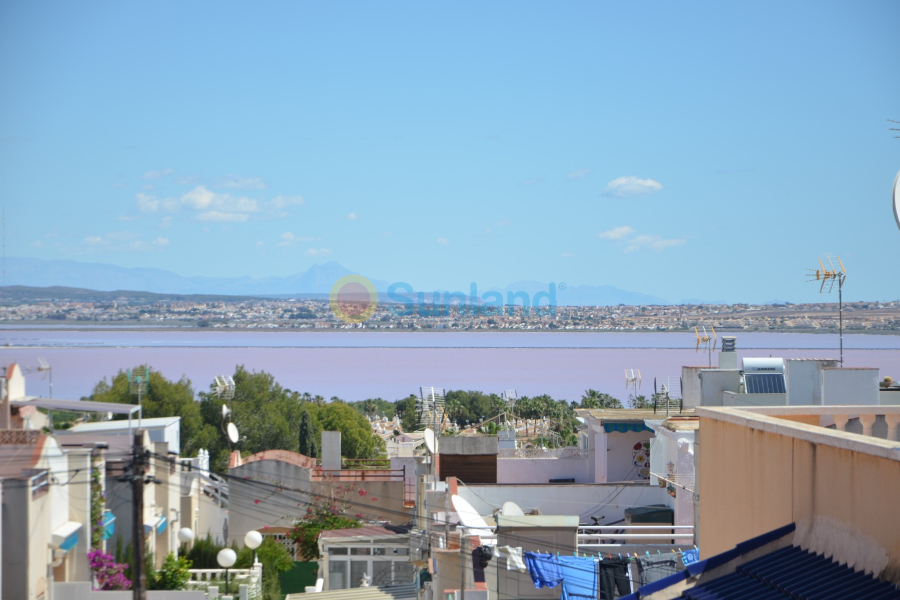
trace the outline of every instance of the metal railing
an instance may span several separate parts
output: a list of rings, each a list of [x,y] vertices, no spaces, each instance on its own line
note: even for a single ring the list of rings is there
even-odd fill
[[[228,569],[228,578],[229,586],[248,585],[249,598],[257,599],[262,597],[262,567],[261,563],[256,563],[251,569]],[[195,590],[206,591],[209,586],[225,585],[225,569],[189,569],[190,577],[186,585],[188,590]]]
[[[590,548],[613,547],[625,545],[629,543],[671,545],[678,539],[693,538],[694,525],[623,525],[589,526],[579,526],[577,538],[579,548]]]

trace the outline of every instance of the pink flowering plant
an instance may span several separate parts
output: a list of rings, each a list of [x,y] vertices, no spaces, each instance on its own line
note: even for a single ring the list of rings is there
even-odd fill
[[[123,563],[116,563],[111,555],[105,553],[99,549],[91,549],[87,555],[92,573],[93,573],[96,584],[95,590],[109,591],[116,590],[130,590],[132,582],[124,575],[124,571],[128,566]]]
[[[318,539],[322,531],[330,530],[358,528],[362,527],[364,515],[351,509],[358,500],[350,500],[356,495],[363,497],[367,496],[367,492],[363,489],[358,489],[355,483],[334,486],[334,493],[332,497],[320,496],[314,496],[305,513],[296,523],[288,535],[298,546],[299,553],[305,560],[310,561],[319,559]],[[378,498],[371,498],[371,502],[376,502]]]

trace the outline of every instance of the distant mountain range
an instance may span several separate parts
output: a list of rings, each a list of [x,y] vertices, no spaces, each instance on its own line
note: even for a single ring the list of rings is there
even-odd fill
[[[333,261],[311,267],[305,272],[285,277],[245,277],[224,278],[197,276],[185,277],[166,270],[149,268],[126,268],[108,264],[79,262],[71,260],[47,260],[31,258],[10,257],[6,261],[6,286],[45,287],[57,286],[87,290],[110,291],[128,290],[173,295],[223,295],[269,297],[326,297],[337,280],[354,272]],[[561,306],[604,306],[622,304],[630,305],[653,304],[662,305],[670,303],[657,297],[607,286],[573,285],[562,288],[557,281],[556,303]],[[504,287],[478,288],[479,296],[488,291],[501,292],[505,299],[510,292],[525,292],[532,297],[539,292],[549,293],[549,284],[532,281],[518,281]],[[390,283],[382,280],[371,280],[383,301]],[[431,290],[425,290],[427,301],[431,302]],[[469,294],[469,289],[457,290]]]

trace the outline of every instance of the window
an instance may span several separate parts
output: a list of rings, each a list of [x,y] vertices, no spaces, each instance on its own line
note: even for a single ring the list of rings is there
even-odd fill
[[[349,565],[348,561],[342,560],[328,562],[328,581],[330,590],[346,589],[348,587],[347,582],[347,577]]]
[[[331,555],[348,555],[348,549],[339,547],[328,547],[325,551]]]

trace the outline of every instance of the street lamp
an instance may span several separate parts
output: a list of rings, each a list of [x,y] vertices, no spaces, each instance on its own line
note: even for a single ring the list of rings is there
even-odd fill
[[[177,531],[176,538],[180,544],[188,544],[193,540],[194,536],[193,531],[187,527],[183,527]],[[175,550],[176,559],[178,557],[179,549],[176,545]]]
[[[251,530],[245,535],[244,542],[245,546],[249,548],[253,551],[253,563],[256,564],[256,557],[255,550],[260,546],[263,541],[263,537],[262,534],[255,530]]]
[[[237,556],[234,550],[230,548],[223,548],[217,555],[217,562],[219,566],[225,569],[225,594],[228,594],[228,569],[234,565],[237,559]]]

